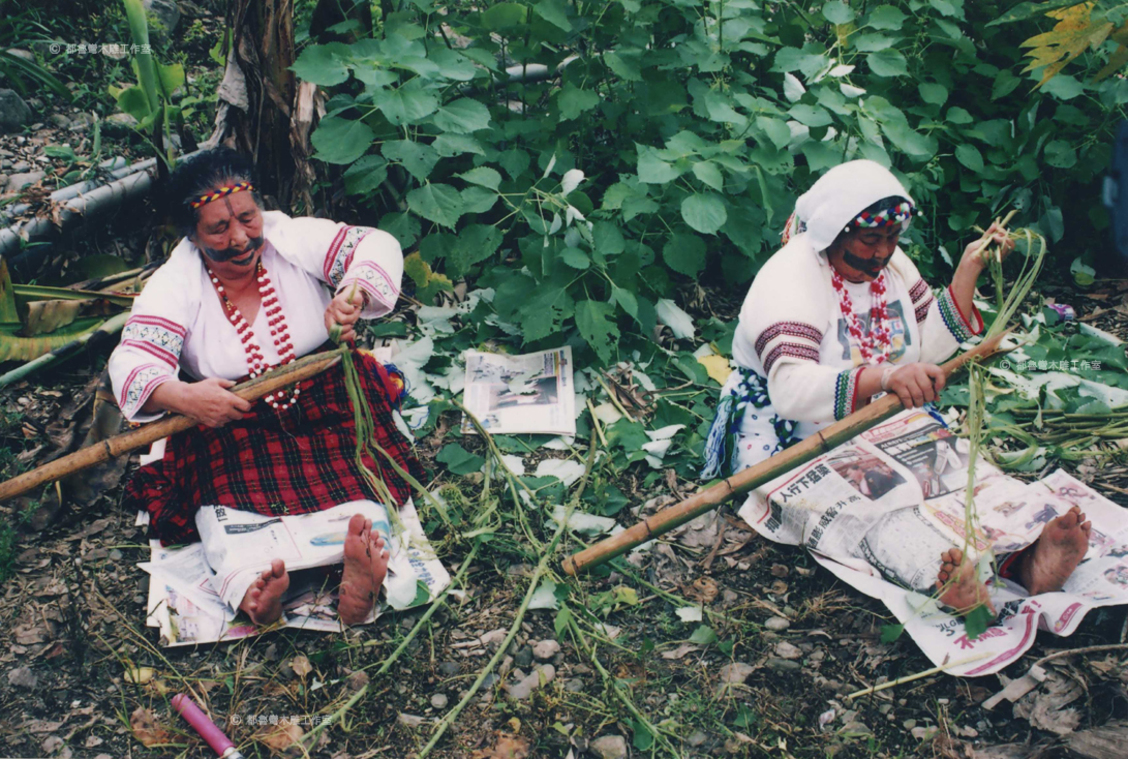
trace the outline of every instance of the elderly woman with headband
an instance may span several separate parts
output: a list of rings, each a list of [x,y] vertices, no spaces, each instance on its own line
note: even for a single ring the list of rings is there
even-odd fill
[[[148,422],[169,411],[197,419],[201,425],[169,439],[162,457],[140,468],[127,487],[126,501],[150,512],[150,534],[167,545],[200,540],[194,517],[200,505],[221,506],[273,516],[321,511],[345,503],[361,503],[347,527],[338,612],[347,625],[367,618],[386,573],[388,555],[365,506],[381,500],[355,460],[355,426],[341,367],[250,404],[229,390],[239,379],[256,376],[313,351],[327,342],[330,328],[341,325],[342,339],[352,340],[357,321],[390,314],[398,297],[403,268],[401,248],[390,234],[374,229],[262,210],[247,158],[227,148],[216,148],[184,160],[171,175],[166,193],[173,218],[184,236],[136,300],[109,368],[119,406],[130,422]],[[357,369],[376,422],[378,441],[406,472],[420,473],[408,442],[395,427],[391,411],[397,388],[388,373],[371,359],[358,357]],[[289,577],[283,560],[274,558],[249,585],[216,589],[230,606],[245,611],[256,624],[278,620]],[[368,468],[382,473],[385,485],[399,506],[411,495],[408,484],[396,473],[367,460]]]
[[[894,392],[909,409],[935,400],[945,383],[939,363],[954,353],[960,344],[983,330],[983,322],[972,300],[976,283],[985,266],[979,241],[966,246],[950,285],[936,295],[897,243],[918,210],[908,192],[892,173],[873,161],[856,160],[832,168],[799,198],[784,235],[784,246],[768,260],[756,276],[741,309],[732,349],[737,367],[725,385],[707,444],[704,478],[722,477],[753,465],[859,409],[881,392]],[[1054,531],[1068,533],[1065,559],[1057,542],[1045,541],[1018,570],[1031,594],[1058,588],[1078,562],[1077,546],[1087,542],[1082,514],[1064,515]],[[959,550],[954,548],[942,556],[939,580],[970,574]],[[1005,230],[993,225],[986,236],[1006,254],[1014,248]],[[959,598],[947,598],[955,605],[969,593],[977,597],[979,590],[960,582]]]

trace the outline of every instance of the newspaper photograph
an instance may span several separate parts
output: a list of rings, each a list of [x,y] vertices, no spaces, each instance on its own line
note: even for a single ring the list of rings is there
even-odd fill
[[[425,536],[412,501],[392,514],[372,501],[357,501],[309,514],[274,517],[219,507],[202,507],[195,518],[203,541],[181,548],[163,548],[154,540],[150,561],[137,565],[150,574],[147,625],[160,629],[162,645],[169,647],[234,640],[255,635],[263,631],[236,609],[250,584],[275,558],[283,558],[292,581],[283,601],[282,627],[336,632],[342,628],[336,613],[337,588],[329,567],[342,563],[347,523],[354,513],[364,513],[383,536],[390,554],[384,596],[365,622],[370,624],[387,608],[403,609],[429,602],[448,586],[451,578]]]
[[[491,434],[546,434],[575,435],[575,394],[571,348],[566,347],[518,356],[470,351],[466,352],[466,376],[464,392],[464,405]],[[469,419],[463,419],[462,429],[464,433],[476,432]]]
[[[1072,634],[1091,608],[1128,603],[1128,512],[1060,469],[1038,482],[1028,483],[1007,476],[984,460],[976,461],[972,519],[965,508],[969,461],[967,441],[953,436],[940,419],[922,411],[907,410],[752,492],[740,510],[740,516],[763,536],[780,543],[806,546],[821,565],[860,591],[883,601],[926,655],[952,675],[974,676],[994,673],[1020,658],[1032,645],[1039,627],[1062,636]],[[1047,523],[1067,512],[1076,504],[1093,524],[1088,551],[1060,591],[1031,596],[1021,585],[997,575],[997,566],[1006,556],[1034,544]],[[938,602],[936,586],[941,552],[958,546],[976,561],[998,615],[987,631],[972,640],[965,632],[964,621]]]

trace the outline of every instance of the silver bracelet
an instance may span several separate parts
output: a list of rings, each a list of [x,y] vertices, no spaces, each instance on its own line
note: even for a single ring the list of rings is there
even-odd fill
[[[887,365],[884,370],[880,382],[881,391],[889,391],[888,383],[891,376],[896,370],[898,368],[891,365]]]

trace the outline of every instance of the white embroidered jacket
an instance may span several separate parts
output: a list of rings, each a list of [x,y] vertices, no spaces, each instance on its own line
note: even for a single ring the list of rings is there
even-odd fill
[[[155,272],[135,301],[120,342],[110,358],[109,368],[117,402],[127,420],[143,423],[161,416],[140,411],[156,387],[176,377],[180,368],[196,379],[218,377],[235,380],[249,372],[245,350],[208,277],[201,252],[186,237],[176,246],[166,263]],[[297,357],[315,350],[329,338],[322,317],[334,294],[354,285],[366,292],[368,304],[360,316],[368,320],[391,312],[398,298],[403,272],[403,255],[397,240],[385,231],[309,217],[291,218],[280,211],[263,212],[265,243],[262,262],[277,294]],[[261,307],[251,328],[268,364],[277,365],[280,359]]]

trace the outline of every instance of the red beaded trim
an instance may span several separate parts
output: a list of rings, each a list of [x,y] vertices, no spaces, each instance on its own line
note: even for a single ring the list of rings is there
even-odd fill
[[[273,341],[280,358],[280,365],[285,365],[297,360],[295,355],[283,314],[273,287],[260,259],[256,267],[256,277],[263,307],[266,311]],[[205,268],[225,308],[227,316],[239,335],[247,356],[250,377],[255,378],[265,373],[271,368],[266,362],[260,346],[255,342],[251,326],[226,294],[225,289],[209,266]],[[296,385],[288,391],[281,389],[265,396],[264,400],[275,409],[284,409],[295,405],[301,389]],[[290,396],[288,402],[283,400],[288,392]],[[274,325],[281,325],[277,330]]]
[[[885,275],[884,271],[870,283],[870,291],[873,299],[870,312],[870,332],[868,337],[863,333],[853,307],[852,301],[845,287],[843,279],[837,270],[832,268],[832,283],[838,296],[840,309],[845,319],[849,335],[858,347],[863,359],[866,363],[879,364],[887,360],[892,344],[891,332],[888,325],[890,318],[885,296],[886,290]]]

